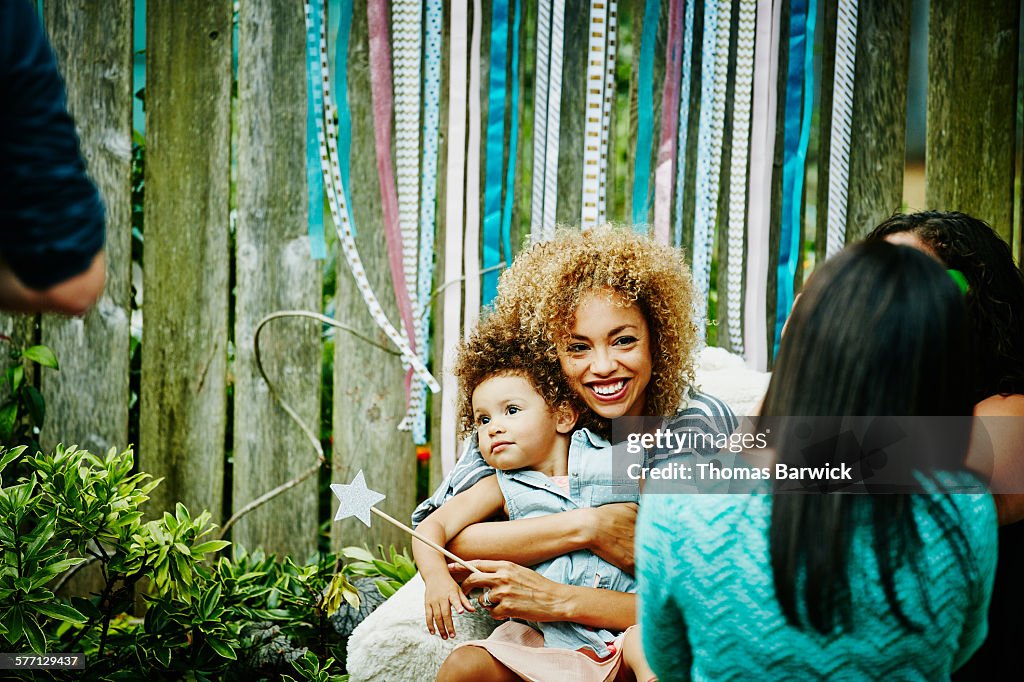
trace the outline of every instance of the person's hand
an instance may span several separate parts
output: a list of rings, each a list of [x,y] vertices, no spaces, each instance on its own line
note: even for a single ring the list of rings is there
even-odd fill
[[[431,634],[436,634],[443,639],[454,637],[455,631],[452,615],[453,607],[458,613],[462,613],[466,610],[474,611],[471,601],[460,589],[458,584],[453,580],[432,580],[426,583],[425,598],[425,613],[427,630]]]
[[[532,570],[507,561],[476,560],[468,563],[483,572],[467,574],[464,568],[460,573],[453,565],[448,565],[455,579],[464,578],[461,583],[463,592],[467,594],[475,588],[484,590],[480,603],[487,606],[494,619],[519,618],[537,622],[565,621],[567,601],[564,585],[551,581]]]
[[[634,503],[616,503],[580,510],[586,513],[587,528],[590,529],[588,548],[598,556],[626,572],[632,575],[635,569],[634,556],[634,539],[638,505]]]

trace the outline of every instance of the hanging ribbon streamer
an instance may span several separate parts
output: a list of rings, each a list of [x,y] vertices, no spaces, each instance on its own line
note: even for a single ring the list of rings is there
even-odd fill
[[[407,340],[389,321],[372,290],[361,262],[354,239],[351,216],[342,190],[342,178],[339,162],[337,132],[334,127],[333,116],[324,114],[331,111],[331,97],[326,36],[321,13],[319,28],[319,33],[322,86],[322,99],[315,102],[318,141],[325,188],[329,205],[342,249],[358,288],[372,318],[398,349],[403,361],[411,365],[416,375],[425,382],[432,391],[437,392],[441,387],[411,347]],[[306,1],[305,8],[307,27],[313,25],[311,6]],[[307,41],[311,42],[311,37],[307,33]]]
[[[830,257],[840,251],[845,244],[846,236],[850,143],[854,89],[858,4],[857,0],[839,0],[836,37],[835,73],[834,77],[830,143],[828,194],[828,223],[826,247],[826,257]]]
[[[675,185],[675,216],[673,244],[678,247],[682,245],[684,199],[690,113],[689,109],[694,25],[694,0],[685,0],[685,30],[683,44],[682,69],[682,82],[679,99],[679,123],[677,149],[677,165]]]
[[[389,25],[388,0],[369,0],[367,7],[367,15],[369,34],[369,51],[371,78],[371,94],[375,121],[374,130],[376,160],[381,196],[384,228],[393,288],[404,330],[414,352],[416,348],[414,336],[414,316],[403,264],[403,237],[399,220],[397,191],[391,154],[392,132],[392,118],[394,111],[392,84],[393,79]],[[407,400],[411,399],[411,375],[407,375],[405,385]]]
[[[501,231],[502,250],[505,267],[509,267],[512,261],[511,234],[511,223],[514,200],[516,194],[514,185],[518,150],[519,118],[519,94],[520,90],[519,73],[519,35],[521,22],[522,0],[515,0],[515,11],[512,32],[512,52],[511,75],[514,82],[511,97],[511,117],[509,151],[509,159],[506,171],[504,208],[502,216]]]
[[[599,198],[601,179],[601,161],[607,150],[602,145],[603,110],[605,101],[604,92],[606,85],[606,28],[608,24],[608,8],[605,0],[591,0],[590,5],[585,93],[585,117],[583,141],[583,168],[581,214],[581,229],[586,230],[597,226],[599,217]]]
[[[642,31],[639,59],[637,92],[638,96],[638,121],[636,155],[634,165],[634,181],[632,197],[632,219],[634,230],[644,231],[648,222],[649,202],[650,151],[653,137],[653,66],[657,31],[660,12],[660,0],[646,0]],[[714,4],[714,0],[708,0],[708,4]]]
[[[782,0],[771,2],[763,0],[758,3],[756,23],[753,110],[748,202],[747,260],[744,314],[744,346],[748,366],[758,371],[766,371],[768,360],[766,309],[770,228],[772,169],[775,148],[776,108],[776,88],[780,42]]]
[[[458,385],[448,363],[453,362],[460,337],[460,323],[462,302],[461,289],[458,285],[462,274],[463,217],[465,180],[467,95],[465,74],[467,69],[468,49],[467,0],[451,0],[450,37],[451,42],[448,81],[449,105],[447,142],[444,283],[443,356],[444,365],[441,418],[441,447],[442,469],[445,474],[454,467],[456,456],[456,405]]]
[[[348,103],[347,88],[347,57],[353,10],[353,0],[339,0],[339,20],[336,44],[335,67],[337,100],[335,104],[335,110],[337,121],[337,142],[339,174],[342,184],[339,190],[342,194],[346,206],[351,206],[350,186],[351,124],[351,115]],[[356,226],[353,221],[350,225],[353,235],[357,234]]]
[[[315,38],[319,33],[319,23],[322,13],[323,0],[312,0],[312,24],[306,28],[307,99],[306,154],[306,169],[308,200],[308,234],[312,259],[321,260],[326,258],[326,245],[324,233],[324,215],[323,206],[324,188],[320,165],[316,126],[316,101],[322,102],[321,82],[319,53]]]
[[[615,67],[617,50],[617,0],[608,0],[608,19],[607,42],[605,57],[606,68],[604,85],[603,89],[604,97],[601,114],[600,156],[598,194],[598,215],[597,224],[604,224],[606,220],[606,202],[608,178],[608,161],[610,153],[610,121],[616,89]]]
[[[800,253],[802,225],[802,202],[804,170],[810,127],[813,98],[813,49],[816,12],[816,0],[793,0],[789,42],[790,54],[786,96],[785,150],[780,220],[780,240],[777,276],[777,298],[773,353],[777,351],[783,326],[793,305],[795,273]]]
[[[656,242],[669,245],[673,180],[673,166],[677,153],[676,147],[679,121],[679,110],[674,104],[679,99],[682,56],[683,0],[670,0],[668,34],[666,50],[666,66],[662,102],[662,121],[655,177],[655,208],[654,231]]]
[[[420,237],[417,291],[420,314],[418,322],[418,340],[423,339],[418,348],[423,358],[429,358],[431,309],[430,302],[432,288],[436,209],[441,71],[442,26],[443,16],[442,0],[427,0],[425,30],[422,177],[422,185],[420,195]],[[426,404],[427,398],[425,384],[418,387],[423,408],[415,417],[412,425],[414,442],[421,445],[427,442]]]
[[[713,238],[716,225],[724,118],[730,27],[729,15],[730,3],[726,0],[708,0],[705,5],[704,38],[702,56],[701,108],[699,122],[695,216],[693,250],[693,274],[697,289],[695,304],[695,318],[700,330],[699,339],[702,344],[705,337]]]
[[[735,89],[734,95],[732,151],[730,173],[730,189],[727,240],[727,274],[726,308],[728,317],[729,341],[733,352],[743,355],[743,339],[741,323],[741,309],[745,226],[747,167],[750,142],[749,134],[750,126],[755,30],[756,0],[740,0]]]
[[[480,231],[480,187],[481,87],[480,83],[481,55],[480,47],[483,19],[482,0],[473,0],[473,20],[469,57],[468,134],[467,145],[465,204],[465,238],[463,250],[465,277],[465,288],[463,333],[466,339],[476,326],[481,302]]]
[[[483,272],[481,288],[481,304],[487,306],[497,294],[498,267],[501,257],[502,193],[506,98],[506,82],[508,39],[508,0],[493,0],[491,20],[486,159],[486,178],[484,192],[483,245]]]
[[[425,362],[427,357],[419,327],[420,313],[418,297],[411,294],[417,289],[420,131],[420,91],[423,15],[421,2],[417,0],[394,0],[392,7],[394,76],[396,189],[402,251],[402,272],[407,292],[410,292],[411,327],[406,331],[412,335],[415,347]],[[425,412],[423,393],[418,387],[410,387],[407,415],[400,425],[400,430],[412,430],[414,423],[421,421]]]
[[[544,182],[545,156],[547,141],[547,108],[549,84],[551,31],[551,0],[539,0],[538,11],[536,45],[534,126],[530,231],[532,244],[546,239],[543,226]]]
[[[564,35],[564,18],[565,0],[554,0],[551,21],[551,42],[549,83],[550,91],[547,101],[548,113],[546,129],[546,139],[544,185],[543,224],[544,233],[550,238],[554,236],[554,232],[557,202],[557,177],[560,136],[560,108],[562,89],[562,78]]]

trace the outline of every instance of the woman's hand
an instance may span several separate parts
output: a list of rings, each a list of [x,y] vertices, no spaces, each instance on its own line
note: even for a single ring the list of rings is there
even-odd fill
[[[603,559],[630,574],[634,574],[634,537],[638,506],[634,503],[616,503],[580,510],[586,513],[586,527],[591,530],[588,539],[587,548]]]
[[[427,581],[425,592],[425,611],[427,631],[431,634],[437,634],[443,639],[454,637],[455,631],[451,612],[453,608],[460,614],[466,610],[474,611],[471,601],[460,589],[458,584],[452,579],[445,580],[433,580]]]
[[[462,580],[462,592],[467,594],[475,588],[481,588],[485,591],[480,603],[490,603],[490,613],[495,619],[518,618],[539,622],[546,622],[566,620],[568,612],[566,586],[543,577],[532,570],[507,561],[478,560],[469,563],[483,572],[470,574]],[[451,563],[449,567],[456,581],[466,575],[467,570]]]

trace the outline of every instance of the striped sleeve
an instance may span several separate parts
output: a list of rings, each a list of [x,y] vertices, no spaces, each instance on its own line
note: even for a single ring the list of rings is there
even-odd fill
[[[482,457],[474,439],[467,439],[464,444],[463,454],[457,461],[452,470],[432,495],[418,505],[412,513],[412,524],[414,528],[435,510],[456,494],[468,489],[484,478],[494,473],[494,469],[485,463]]]

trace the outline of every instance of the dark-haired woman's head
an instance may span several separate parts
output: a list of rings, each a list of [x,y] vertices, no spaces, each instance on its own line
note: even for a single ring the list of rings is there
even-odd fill
[[[867,237],[867,241],[885,240],[919,248],[940,260],[946,267],[961,272],[968,285],[966,300],[975,372],[971,393],[975,403],[996,394],[1024,393],[1024,275],[1014,263],[1009,247],[988,224],[971,216],[955,212],[925,211],[911,214],[896,214],[877,226]]]
[[[965,415],[971,412],[970,369],[964,304],[961,293],[950,276],[931,258],[916,250],[876,241],[852,247],[820,267],[810,280],[789,321],[764,406],[764,414],[803,416],[880,415]]]

